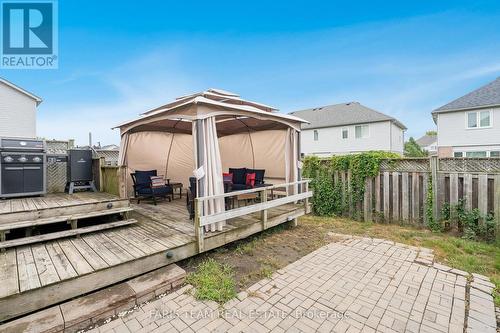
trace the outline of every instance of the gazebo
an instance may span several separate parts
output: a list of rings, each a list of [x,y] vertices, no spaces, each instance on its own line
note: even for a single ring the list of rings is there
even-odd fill
[[[131,192],[131,178],[126,176],[137,170],[156,170],[167,178],[187,185],[189,177],[195,176],[197,180],[197,196],[203,198],[216,197],[203,201],[202,209],[206,215],[224,212],[224,199],[220,196],[224,194],[223,175],[230,168],[244,167],[256,169],[265,169],[266,180],[275,183],[293,183],[300,180],[300,127],[305,121],[297,117],[277,112],[275,108],[259,103],[242,99],[239,95],[218,89],[209,89],[202,92],[177,98],[175,101],[146,112],[138,118],[119,125],[121,137],[119,164],[126,173],[120,180],[121,195],[128,197]],[[285,187],[288,195],[300,191],[296,184]],[[209,230],[221,230],[223,222],[209,225]]]

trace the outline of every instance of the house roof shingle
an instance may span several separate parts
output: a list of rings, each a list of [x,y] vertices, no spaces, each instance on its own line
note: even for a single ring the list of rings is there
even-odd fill
[[[500,76],[497,79],[465,95],[461,97],[456,99],[449,103],[436,109],[431,113],[436,114],[434,113],[448,112],[458,110],[474,108],[490,106],[500,105]]]
[[[426,147],[436,142],[437,142],[437,136],[433,135],[425,135],[415,141],[421,147]]]
[[[331,105],[309,109],[292,112],[290,114],[304,119],[310,122],[310,124],[302,124],[302,129],[309,129],[357,124],[370,123],[384,121],[391,121],[404,130],[407,129],[403,123],[392,117],[362,105],[358,102],[351,102],[345,103]]]

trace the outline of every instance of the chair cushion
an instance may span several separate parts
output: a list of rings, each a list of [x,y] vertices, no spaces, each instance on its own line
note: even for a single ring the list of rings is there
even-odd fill
[[[156,195],[160,195],[158,196],[171,194],[173,193],[173,189],[169,186],[164,185],[161,187],[152,188],[152,192]]]
[[[246,176],[247,169],[245,168],[229,168],[229,173],[232,173],[233,175],[233,184],[240,184],[245,185],[246,183]]]
[[[232,182],[233,180],[233,174],[231,173],[223,173],[223,182]]]
[[[255,184],[263,184],[264,182],[265,169],[247,169],[247,173],[255,173],[256,175],[255,180]]]
[[[235,184],[233,183],[230,190],[232,191],[230,192],[245,190],[251,188],[248,185],[244,184]]]
[[[254,173],[247,173],[246,176],[246,185],[252,187],[254,187],[255,183],[256,174]]]

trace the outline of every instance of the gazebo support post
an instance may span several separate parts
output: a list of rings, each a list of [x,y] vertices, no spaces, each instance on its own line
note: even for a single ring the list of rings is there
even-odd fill
[[[205,195],[204,191],[204,187],[205,177],[201,177],[200,179],[197,179],[197,194],[195,202],[195,211],[194,224],[195,230],[198,246],[198,252],[200,253],[204,251],[204,230],[203,226],[200,226],[200,218],[203,214],[203,206],[201,198]],[[196,131],[196,140],[197,168],[203,167],[204,161],[204,149],[203,121],[199,119],[195,121]]]
[[[198,253],[202,253],[204,250],[204,233],[203,226],[200,226],[200,213],[202,210],[202,200],[199,198],[195,198],[195,203],[194,201],[195,207],[194,225],[196,240],[197,238],[198,252]]]

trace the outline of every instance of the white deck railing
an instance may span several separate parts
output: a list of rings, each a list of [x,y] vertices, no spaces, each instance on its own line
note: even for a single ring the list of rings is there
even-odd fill
[[[299,181],[262,187],[239,191],[230,192],[213,196],[201,197],[195,199],[195,211],[194,224],[196,237],[197,239],[199,252],[202,252],[204,247],[204,226],[250,214],[261,211],[261,222],[263,229],[267,229],[267,211],[272,208],[302,200],[304,204],[305,213],[308,213],[309,199],[314,194],[309,189],[310,178]],[[204,215],[202,207],[204,201],[220,198],[224,198],[237,196],[253,193],[260,193],[260,202],[248,206],[235,208],[224,212]],[[301,190],[296,194],[288,195],[280,198],[274,199],[268,201],[268,195],[276,189],[283,188],[287,189],[291,187],[299,187]],[[303,185],[301,189],[300,185]]]

